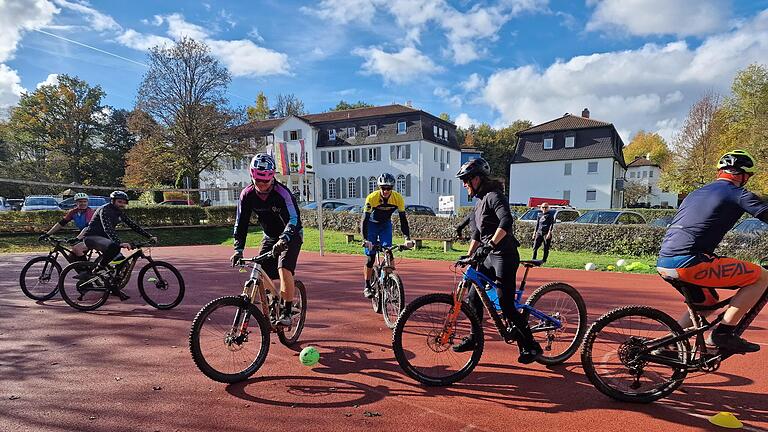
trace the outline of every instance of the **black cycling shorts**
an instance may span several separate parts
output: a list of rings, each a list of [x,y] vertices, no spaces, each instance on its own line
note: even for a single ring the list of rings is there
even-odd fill
[[[279,279],[279,275],[278,268],[285,268],[294,274],[299,254],[303,243],[303,239],[300,235],[296,235],[288,244],[288,248],[284,251],[276,258],[272,258],[263,262],[262,267],[267,274],[272,279]],[[279,239],[264,237],[261,243],[260,255],[272,250],[273,246]]]

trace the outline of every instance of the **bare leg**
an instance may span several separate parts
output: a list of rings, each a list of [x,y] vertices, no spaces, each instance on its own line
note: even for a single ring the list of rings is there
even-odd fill
[[[757,302],[768,286],[768,272],[763,268],[759,280],[754,284],[740,288],[736,294],[731,300],[730,305],[725,312],[722,324],[733,326],[737,325],[741,319]]]
[[[292,301],[294,297],[295,287],[294,276],[292,272],[287,269],[283,268],[279,268],[281,292],[281,296],[284,301]]]

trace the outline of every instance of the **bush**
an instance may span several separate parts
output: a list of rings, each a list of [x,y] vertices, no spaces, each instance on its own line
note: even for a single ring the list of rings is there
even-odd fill
[[[30,212],[10,211],[6,211],[0,212],[0,232],[7,233],[37,232],[41,233],[49,229],[65,215],[65,211],[49,210],[51,211],[34,211]]]
[[[207,225],[233,225],[235,221],[236,211],[236,206],[216,206],[204,207],[206,222]]]

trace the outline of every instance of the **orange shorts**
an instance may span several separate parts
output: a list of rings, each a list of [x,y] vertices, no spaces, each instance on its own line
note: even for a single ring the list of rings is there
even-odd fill
[[[713,257],[688,267],[677,268],[678,280],[703,287],[725,289],[736,289],[756,283],[760,277],[762,271],[762,267],[753,263],[726,257]]]

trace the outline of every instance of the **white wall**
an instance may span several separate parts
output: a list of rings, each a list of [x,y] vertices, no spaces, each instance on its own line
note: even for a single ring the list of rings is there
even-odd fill
[[[530,197],[537,197],[563,199],[565,191],[570,191],[570,202],[572,206],[579,208],[610,208],[614,166],[614,159],[610,158],[594,159],[518,163],[510,165],[510,202],[527,203]],[[598,162],[598,170],[596,174],[587,174],[588,162]],[[596,201],[586,201],[586,190],[596,190]],[[564,175],[566,162],[571,164],[571,175]]]
[[[678,204],[678,193],[666,192],[662,191],[658,184],[661,176],[661,168],[654,166],[640,166],[636,167],[628,167],[626,177],[627,181],[638,182],[647,186],[651,186],[651,193],[639,202],[648,203],[653,206],[665,204],[677,208]],[[631,177],[634,173],[635,177]],[[645,172],[645,177],[642,176]]]

